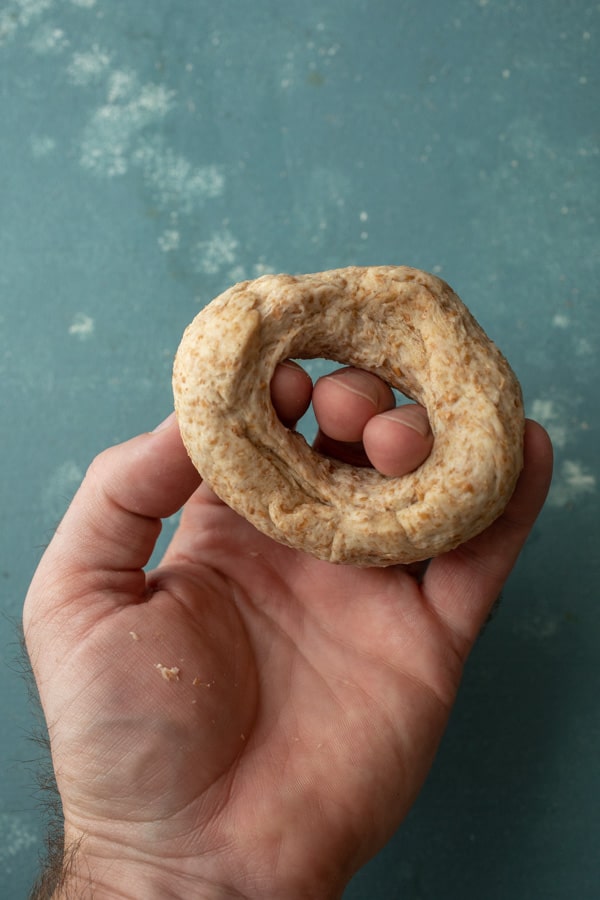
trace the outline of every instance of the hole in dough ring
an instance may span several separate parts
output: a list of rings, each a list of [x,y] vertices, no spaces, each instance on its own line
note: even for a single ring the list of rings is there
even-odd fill
[[[409,267],[354,267],[301,276],[275,275],[235,285],[207,305],[186,329],[176,356],[173,381],[175,406],[183,441],[197,470],[221,499],[272,539],[332,562],[372,567],[415,562],[443,553],[476,535],[501,514],[514,489],[522,464],[524,418],[520,386],[508,363],[447,283],[431,275]],[[326,458],[311,449],[302,435],[286,429],[280,422],[270,400],[270,381],[277,364],[284,359],[322,357],[370,371],[426,407],[435,442],[429,458],[411,474],[394,478]]]

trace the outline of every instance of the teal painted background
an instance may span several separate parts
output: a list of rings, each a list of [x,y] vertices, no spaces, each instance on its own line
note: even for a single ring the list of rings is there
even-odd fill
[[[438,273],[452,284],[511,361],[522,381],[528,412],[546,425],[555,441],[556,473],[548,504],[505,592],[503,608],[474,651],[454,716],[428,783],[403,829],[347,890],[347,900],[506,900],[593,900],[600,892],[600,644],[598,478],[600,83],[600,5],[589,0],[307,0],[298,5],[277,0],[172,0],[2,0],[0,7],[0,325],[2,521],[0,552],[0,664],[0,898],[26,897],[45,833],[34,782],[38,750],[28,739],[36,724],[19,671],[18,621],[24,594],[37,560],[94,453],[156,423],[170,410],[170,365],[183,328],[205,302],[235,281],[270,271],[314,271],[347,264],[410,264]]]

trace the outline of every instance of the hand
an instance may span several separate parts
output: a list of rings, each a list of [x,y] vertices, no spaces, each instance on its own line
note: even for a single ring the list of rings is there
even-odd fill
[[[161,429],[105,451],[93,463],[33,578],[24,609],[25,636],[47,722],[56,777],[64,811],[66,848],[74,848],[65,881],[76,896],[84,896],[92,884],[95,898],[338,898],[354,872],[384,845],[408,811],[428,772],[455,697],[466,658],[542,506],[550,479],[551,449],[546,433],[532,421],[527,424],[524,470],[506,513],[478,538],[431,562],[421,579],[403,567],[363,570],[327,564],[271,542],[219,501],[200,481],[185,452],[172,417]],[[424,412],[415,406],[394,411],[391,391],[375,377],[348,368],[318,382],[313,395],[321,451],[363,463],[368,461],[389,475],[407,471],[426,458],[432,442]],[[283,422],[292,424],[309,404],[312,386],[302,371],[289,362],[278,369],[272,384],[273,401]],[[183,507],[180,523],[158,569],[144,573],[164,519]]]

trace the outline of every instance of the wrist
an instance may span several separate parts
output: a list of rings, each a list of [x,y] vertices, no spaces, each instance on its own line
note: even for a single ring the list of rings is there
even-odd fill
[[[62,880],[62,884],[49,896],[48,900],[78,900],[85,897],[92,897],[96,900],[138,900],[142,897],[146,900],[189,900],[190,896],[197,900],[245,900],[240,894],[195,878],[183,879],[179,876],[173,878],[167,873],[133,870],[124,871],[121,867],[113,868],[111,861],[105,861],[106,870],[103,876],[74,871]]]
[[[139,849],[128,838],[127,832],[122,832],[117,840],[67,829],[64,841],[64,852],[56,856],[55,871],[47,871],[39,882],[45,888],[32,894],[30,900],[81,900],[90,896],[97,900],[199,900],[273,900],[317,897],[321,900],[340,900],[348,879],[344,879],[341,871],[324,873],[314,872],[302,875],[295,870],[278,872],[277,882],[263,879],[259,883],[248,869],[248,857],[235,860],[224,855],[198,852],[189,857],[171,853],[164,855]]]
[[[199,876],[197,872],[193,874],[182,874],[179,865],[175,869],[172,863],[168,865],[155,861],[143,863],[111,858],[92,858],[82,852],[80,846],[70,851],[58,879],[50,879],[50,883],[56,886],[54,890],[31,894],[31,900],[81,900],[88,897],[100,900],[191,900],[257,900],[266,896],[272,898],[317,897],[321,900],[340,900],[344,889],[324,888],[322,892],[306,894],[304,890],[297,891],[293,888],[280,890],[268,889],[268,894],[243,893],[234,887]]]
[[[32,900],[77,900],[88,896],[98,900],[160,900],[189,900],[190,896],[197,900],[244,900],[243,894],[202,877],[196,872],[192,875],[181,871],[186,866],[155,859],[133,859],[127,847],[122,854],[98,852],[91,853],[85,839],[79,839],[66,845],[63,859],[55,862],[56,870],[44,879],[50,891],[33,895]]]

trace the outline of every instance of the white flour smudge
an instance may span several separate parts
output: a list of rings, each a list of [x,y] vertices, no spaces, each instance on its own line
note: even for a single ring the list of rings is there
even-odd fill
[[[104,74],[108,68],[111,62],[111,55],[96,44],[89,51],[83,52],[77,52],[73,54],[71,62],[68,67],[66,73],[69,80],[73,85],[80,86],[85,86],[98,81]]]
[[[40,26],[33,35],[28,46],[38,55],[61,54],[69,45],[69,41],[64,31],[60,28],[47,23]]]
[[[256,278],[268,274],[273,274],[277,271],[272,265],[268,264],[261,258],[253,267],[253,277]]]
[[[226,266],[235,264],[236,258],[236,252],[238,248],[238,242],[228,229],[223,229],[212,236],[209,240],[197,243],[193,253],[192,262],[196,271],[203,274],[212,275],[219,273]]]
[[[153,190],[159,206],[163,209],[175,208],[180,214],[191,214],[204,199],[217,197],[223,192],[225,179],[218,166],[214,165],[195,167],[184,157],[175,153],[170,147],[166,146],[162,138],[158,137],[153,140],[143,143],[132,156],[132,161],[141,168],[146,181]]]
[[[246,269],[242,264],[237,264],[227,272],[227,280],[232,284],[240,282],[245,280],[249,277]]]
[[[21,26],[28,26],[45,11],[53,6],[54,0],[18,0],[9,5],[9,12],[12,8],[11,16],[16,19]]]
[[[43,158],[53,153],[56,148],[56,143],[55,139],[47,135],[33,135],[30,139],[30,145],[32,156],[37,159]]]
[[[559,470],[551,488],[548,501],[551,506],[558,507],[563,507],[578,500],[583,496],[595,492],[597,483],[595,475],[591,474],[580,462],[573,460],[565,460]]]
[[[0,11],[0,46],[14,38],[19,28],[27,28],[47,10],[53,6],[54,0],[14,0],[6,5]]]
[[[533,401],[531,408],[531,417],[544,426],[548,432],[555,448],[562,448],[567,444],[568,430],[566,420],[566,415],[564,410],[559,410],[554,400],[548,399],[537,399]]]
[[[516,633],[532,639],[547,640],[552,638],[556,635],[559,625],[558,619],[550,614],[544,615],[533,615],[528,618],[515,621],[513,629]]]
[[[575,352],[578,357],[589,357],[595,353],[595,349],[590,340],[586,336],[576,339],[574,346]]]
[[[61,64],[63,74],[71,88],[91,91],[95,101],[85,120],[77,142],[79,165],[94,177],[106,179],[119,178],[136,169],[148,190],[155,211],[170,216],[170,224],[165,223],[157,239],[158,248],[165,254],[185,251],[193,270],[206,275],[233,276],[232,281],[257,276],[276,270],[261,257],[246,270],[238,257],[240,243],[223,221],[221,230],[208,234],[205,240],[194,243],[186,233],[184,217],[191,217],[207,202],[223,195],[226,185],[224,166],[208,162],[198,165],[170,146],[164,135],[163,120],[177,106],[176,93],[162,82],[145,82],[133,68],[119,64],[117,51],[90,40],[83,31],[78,47],[74,35],[57,26],[52,17],[59,6],[69,3],[83,12],[97,7],[97,0],[7,0],[0,10],[0,45],[14,39],[20,29],[31,29],[24,46],[37,56],[59,57],[68,50],[68,58]],[[40,160],[57,151],[57,140],[51,135],[41,134],[30,137],[29,146],[32,158]],[[79,340],[89,339],[94,331],[94,320],[82,313],[77,315],[68,328],[68,333]],[[317,53],[322,58],[334,55],[334,50],[325,52],[320,46]],[[98,107],[98,89],[104,99]],[[216,34],[212,42],[217,47],[219,40]],[[337,205],[344,203],[336,196]]]
[[[38,843],[39,835],[25,823],[22,817],[14,814],[1,813],[0,818],[0,861],[5,869],[10,870],[10,860],[17,856],[21,851],[26,850]]]
[[[277,268],[265,262],[262,256],[258,262],[248,268],[238,263],[227,271],[227,279],[230,284],[234,284],[245,280],[257,278],[267,274],[276,274]]]
[[[68,333],[77,337],[81,340],[85,340],[91,337],[94,331],[95,325],[94,319],[83,313],[78,313],[69,327]]]
[[[80,164],[95,175],[110,178],[123,175],[128,171],[136,140],[141,132],[148,127],[160,123],[172,106],[173,93],[163,85],[151,83],[140,85],[134,73],[120,73],[116,81],[114,74],[110,81],[107,102],[94,112],[84,131],[80,153]]]
[[[8,42],[12,38],[18,27],[17,22],[13,20],[10,14],[7,10],[0,10],[0,47]]]
[[[174,229],[167,229],[159,236],[158,241],[159,247],[163,252],[168,253],[178,249],[180,242],[180,232]]]
[[[28,28],[43,18],[44,14],[56,6],[56,0],[11,0],[3,3],[0,12],[0,47],[15,38],[18,30]],[[32,38],[29,45],[33,51],[40,54],[61,52],[69,43],[63,31],[49,24],[42,24]],[[89,9],[95,6],[97,0],[70,0],[73,6]]]
[[[126,100],[135,91],[137,79],[136,73],[129,69],[118,69],[109,73],[108,80],[107,98],[109,103],[115,103],[122,100]]]
[[[555,450],[563,451],[588,429],[588,422],[575,420],[572,410],[574,406],[562,404],[553,399],[537,398],[531,405],[530,415],[547,429]],[[563,507],[578,500],[583,496],[596,491],[596,476],[587,470],[581,462],[573,459],[563,459],[561,463],[556,465],[553,479],[548,498],[549,505],[556,507]]]

